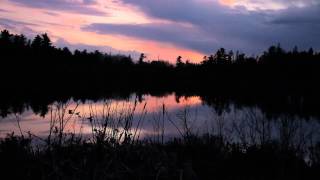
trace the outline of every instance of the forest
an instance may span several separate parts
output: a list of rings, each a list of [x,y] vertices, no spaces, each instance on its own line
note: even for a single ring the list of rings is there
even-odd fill
[[[320,175],[320,144],[318,134],[309,134],[303,130],[305,124],[311,125],[319,123],[320,91],[319,81],[320,73],[320,53],[313,50],[299,50],[297,46],[290,50],[283,49],[280,44],[270,47],[255,58],[240,52],[221,48],[199,60],[185,60],[178,54],[175,65],[163,60],[148,60],[147,54],[141,52],[140,59],[133,59],[129,55],[113,54],[97,51],[77,50],[71,51],[68,47],[60,48],[55,46],[47,34],[40,34],[30,40],[23,34],[13,34],[6,30],[2,30],[0,36],[0,80],[1,84],[0,101],[0,121],[11,115],[15,117],[20,134],[10,133],[0,139],[0,175],[12,179],[47,179],[62,180],[67,179],[82,180],[95,179],[169,180],[228,179],[232,180],[251,179],[318,179]],[[238,141],[227,135],[227,130],[198,134],[188,125],[190,117],[185,108],[179,116],[180,124],[176,126],[181,136],[164,141],[164,125],[161,133],[157,134],[158,140],[138,138],[143,127],[134,119],[138,102],[142,103],[144,95],[162,97],[174,93],[177,103],[181,97],[199,96],[202,103],[213,109],[217,114],[209,120],[219,120],[231,105],[242,110],[243,115],[247,106],[251,116],[245,116],[244,123],[233,129]],[[132,107],[123,111],[115,109],[113,114],[103,110],[102,116],[86,116],[67,106],[70,101],[78,103],[89,100],[100,103],[112,99],[130,99],[132,94],[137,95]],[[49,116],[47,136],[39,136],[30,132],[22,132],[20,125],[20,115],[30,110],[40,117]],[[65,131],[70,118],[85,120],[90,131],[86,134]],[[174,124],[167,111],[167,107],[163,104],[158,113],[158,123],[168,122]],[[261,109],[261,114],[257,115],[251,108]],[[139,117],[146,113],[146,103]],[[113,106],[107,103],[102,106],[108,108]],[[271,137],[275,134],[278,138]]]
[[[198,63],[193,63],[189,61],[183,61],[181,56],[177,57],[175,64],[160,60],[146,60],[146,55],[142,53],[139,59],[133,60],[130,56],[109,54],[97,51],[91,52],[76,50],[72,53],[67,47],[59,48],[54,46],[47,34],[39,34],[32,40],[23,35],[12,34],[7,30],[2,30],[0,37],[0,75],[2,88],[0,108],[2,117],[11,112],[22,112],[25,107],[30,107],[41,114],[47,111],[47,105],[55,101],[65,101],[72,97],[81,100],[89,99],[96,100],[106,97],[117,97],[126,98],[133,92],[141,95],[148,94],[160,96],[174,92],[179,96],[185,96],[200,95],[204,101],[218,108],[222,108],[231,103],[241,106],[257,106],[263,109],[268,114],[273,116],[283,112],[304,117],[320,115],[315,105],[320,105],[319,84],[320,70],[320,53],[315,51],[311,48],[307,51],[299,51],[297,47],[290,51],[283,50],[280,45],[272,46],[258,57],[251,57],[239,52],[228,51],[222,48],[218,49],[216,53],[206,56]]]

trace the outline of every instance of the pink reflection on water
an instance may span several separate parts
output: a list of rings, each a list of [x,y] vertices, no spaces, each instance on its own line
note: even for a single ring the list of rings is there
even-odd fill
[[[55,103],[49,106],[49,112],[43,117],[34,113],[30,110],[28,110],[19,115],[10,114],[9,116],[0,120],[0,137],[4,137],[9,133],[13,132],[18,135],[22,133],[26,134],[29,132],[37,136],[44,136],[48,135],[50,127],[50,123],[52,119],[59,119],[63,113],[64,119],[68,119],[65,128],[65,132],[70,133],[92,134],[92,128],[88,119],[92,116],[96,117],[97,119],[101,118],[109,112],[112,116],[117,117],[121,116],[121,114],[130,113],[132,110],[134,115],[133,120],[133,127],[136,127],[137,123],[144,113],[146,123],[145,127],[140,128],[141,137],[152,134],[154,130],[151,126],[152,120],[157,113],[162,111],[164,105],[166,112],[173,112],[186,107],[192,107],[201,105],[201,98],[196,96],[187,98],[183,97],[176,99],[176,95],[172,94],[164,97],[157,97],[148,95],[144,96],[141,102],[137,101],[137,97],[133,96],[127,100],[102,100],[97,102],[87,101],[84,103],[78,103],[72,100],[65,104],[65,112],[59,111],[58,107],[59,103]]]

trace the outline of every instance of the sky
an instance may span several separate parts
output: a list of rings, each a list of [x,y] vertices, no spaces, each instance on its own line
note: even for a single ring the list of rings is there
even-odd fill
[[[201,61],[203,56],[215,53],[219,47],[223,47],[229,50],[239,50],[249,55],[258,55],[272,45],[280,44],[287,49],[291,49],[296,45],[301,49],[307,49],[312,47],[316,50],[320,50],[320,0],[0,0],[0,29],[7,29],[14,33],[22,33],[31,38],[40,33],[48,33],[56,46],[60,47],[67,46],[73,49],[79,49],[98,50],[115,54],[130,54],[136,59],[143,51],[149,60],[160,59],[174,62],[177,56],[181,55],[183,59],[197,62]]]

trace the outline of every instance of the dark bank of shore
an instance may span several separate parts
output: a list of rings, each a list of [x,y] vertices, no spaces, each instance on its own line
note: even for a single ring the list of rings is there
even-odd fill
[[[92,179],[135,179],[139,180],[148,179],[209,179],[272,179],[316,179],[320,177],[320,144],[309,148],[308,151],[308,156],[298,147],[294,147],[281,142],[272,141],[261,144],[246,144],[232,143],[228,142],[221,137],[206,135],[199,137],[189,135],[181,139],[175,139],[163,144],[158,142],[144,141],[135,141],[128,136],[120,143],[111,138],[101,139],[97,136],[95,140],[89,142],[80,140],[74,136],[70,136],[62,141],[52,137],[50,144],[46,140],[46,144],[39,147],[32,145],[30,138],[26,137],[10,136],[0,141],[0,166],[1,176],[13,179],[81,179],[85,180]]]

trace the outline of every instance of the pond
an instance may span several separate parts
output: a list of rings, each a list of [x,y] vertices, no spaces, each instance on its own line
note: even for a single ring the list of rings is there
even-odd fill
[[[13,132],[18,135],[22,134],[26,135],[30,134],[37,137],[45,137],[59,130],[66,132],[88,137],[103,130],[111,136],[116,133],[127,132],[132,138],[139,139],[147,139],[155,141],[165,141],[177,137],[182,137],[188,135],[199,135],[208,134],[217,135],[226,138],[231,141],[237,141],[249,143],[259,143],[269,140],[284,140],[288,143],[304,143],[318,139],[320,126],[320,122],[317,117],[304,118],[296,115],[281,114],[277,116],[269,116],[260,106],[239,106],[234,103],[224,104],[216,100],[212,102],[205,101],[203,96],[181,96],[174,93],[158,96],[154,96],[149,94],[141,95],[134,93],[125,98],[104,98],[97,100],[77,100],[70,98],[65,101],[56,101],[47,105],[45,111],[41,113],[26,105],[20,112],[11,112],[1,118],[0,123],[0,136],[3,137]]]

